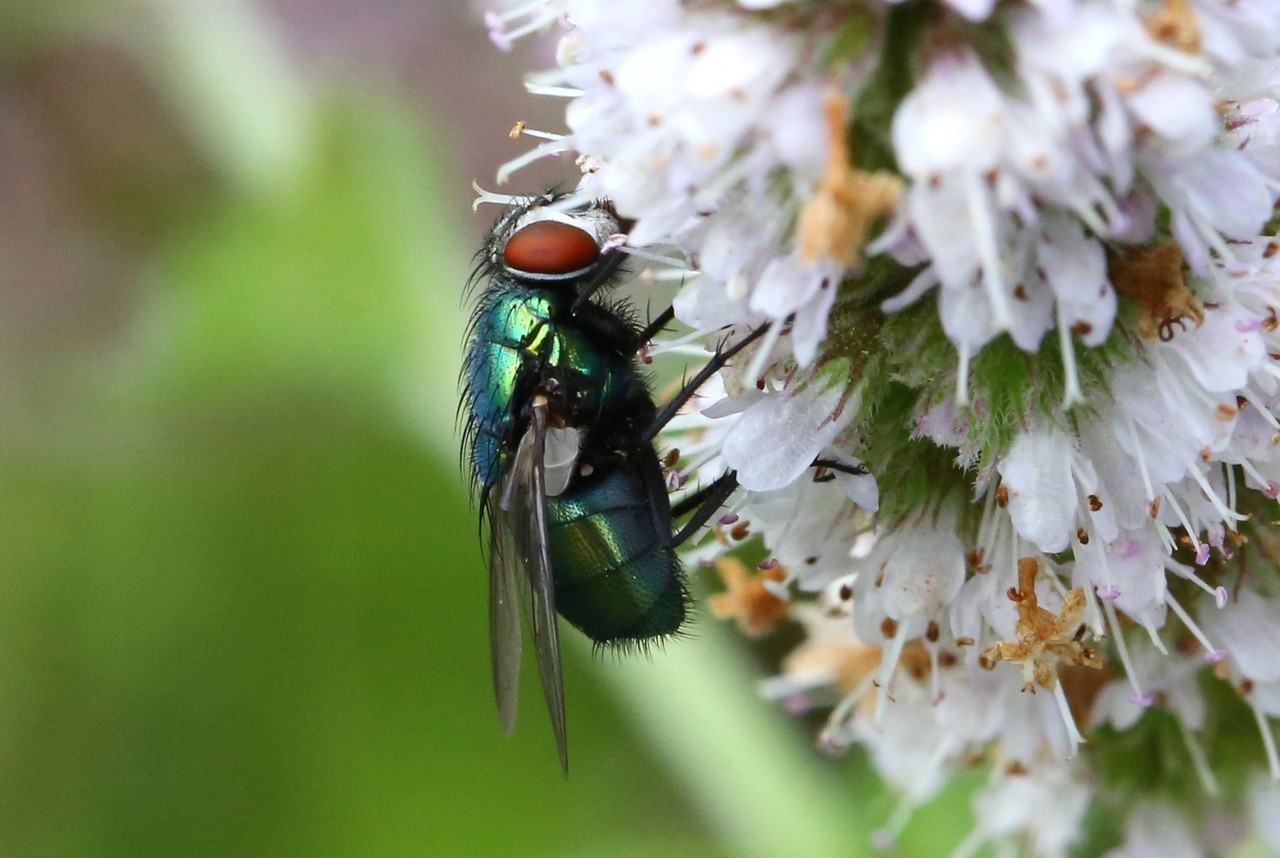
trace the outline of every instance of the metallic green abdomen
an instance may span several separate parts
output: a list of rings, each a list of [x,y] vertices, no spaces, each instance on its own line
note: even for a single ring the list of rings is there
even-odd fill
[[[670,511],[665,491],[650,492],[639,474],[623,465],[592,477],[579,477],[562,496],[547,498],[548,542],[555,588],[556,606],[560,614],[598,643],[634,641],[676,633],[686,617],[688,598],[684,588],[680,564],[671,543]]]

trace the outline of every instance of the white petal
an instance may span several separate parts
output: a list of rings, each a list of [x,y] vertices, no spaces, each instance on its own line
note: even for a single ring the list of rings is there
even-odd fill
[[[1073,327],[1082,322],[1089,327],[1082,337],[1086,345],[1095,346],[1107,339],[1116,310],[1116,296],[1107,278],[1105,252],[1098,241],[1086,237],[1078,221],[1059,216],[1046,219],[1037,250],[1038,263],[1059,304],[1059,314]]]
[[[1113,850],[1107,854],[1107,858],[1201,858],[1205,854],[1196,838],[1179,812],[1166,803],[1147,802],[1140,805],[1131,813],[1126,828],[1126,840],[1122,849]]]
[[[1243,675],[1257,682],[1272,682],[1280,680],[1280,660],[1275,656],[1280,650],[1280,600],[1264,598],[1247,587],[1239,593],[1238,599],[1221,610],[1208,613],[1200,619],[1205,632],[1227,650],[1232,659]]]
[[[852,475],[840,473],[836,473],[836,479],[850,499],[860,507],[870,512],[878,511],[879,494],[875,477],[869,474],[863,475]]]
[[[959,13],[970,20],[975,21],[984,20],[989,17],[994,6],[996,0],[947,0],[948,4]]]
[[[1026,430],[1019,434],[1008,454],[999,466],[1002,482],[1008,489],[1008,511],[1017,532],[1048,554],[1065,550],[1074,531],[1077,507],[1076,490],[1070,467],[1073,451],[1070,439],[1062,432]]]
[[[1210,93],[1203,84],[1179,74],[1164,73],[1157,75],[1130,97],[1128,102],[1138,119],[1175,146],[1178,152],[1191,152],[1208,144],[1218,129],[1219,124]]]
[[[805,266],[794,256],[776,257],[766,265],[751,295],[750,305],[751,309],[777,319],[783,319],[812,298],[820,288],[826,275],[825,268]]]
[[[790,53],[788,40],[776,31],[759,27],[735,33],[719,35],[698,44],[685,81],[686,94],[691,98],[742,100],[767,94],[789,73]]]
[[[933,63],[923,79],[900,104],[892,122],[892,138],[900,166],[910,176],[918,178],[953,169],[982,173],[996,164],[1000,156],[1001,114],[1002,99],[994,83],[977,60],[969,53],[956,54],[943,52]]]
[[[852,417],[854,409],[847,406],[839,416],[835,413],[840,406],[845,392],[845,385],[836,385],[820,391],[817,383],[797,393],[772,395],[753,405],[740,417],[725,438],[722,455],[726,465],[737,470],[739,483],[745,488],[756,491],[779,489],[798,478]]]
[[[824,278],[817,294],[796,311],[792,327],[791,338],[793,351],[800,366],[808,366],[816,357],[819,345],[826,337],[828,316],[837,296],[836,280]]]
[[[931,531],[901,549],[886,566],[881,581],[885,613],[895,619],[930,616],[938,612],[955,598],[965,578],[965,565],[962,547],[954,533],[940,528]]]

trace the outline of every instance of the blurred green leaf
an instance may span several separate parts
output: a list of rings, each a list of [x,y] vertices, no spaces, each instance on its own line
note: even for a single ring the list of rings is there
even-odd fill
[[[410,383],[447,383],[431,393],[455,398],[462,311],[460,296],[468,256],[458,254],[457,219],[433,205],[435,178],[427,173],[421,134],[398,112],[348,104],[335,107],[316,143],[315,160],[290,194],[268,200],[237,199],[180,242],[156,273],[151,336],[139,341],[145,358],[168,386],[206,396],[210,390],[242,390],[245,384],[307,383],[358,396],[385,396]]]

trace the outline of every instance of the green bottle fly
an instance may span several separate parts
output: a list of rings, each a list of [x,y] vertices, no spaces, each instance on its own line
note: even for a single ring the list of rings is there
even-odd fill
[[[567,746],[557,612],[599,645],[639,646],[677,632],[686,618],[689,601],[673,535],[672,513],[660,463],[651,442],[658,413],[635,358],[644,338],[627,305],[590,300],[615,272],[621,254],[601,252],[619,225],[606,204],[561,213],[550,195],[513,208],[496,225],[480,255],[477,277],[487,282],[473,312],[463,373],[464,436],[473,478],[490,531],[490,631],[494,682],[501,720],[509,733],[514,725],[521,654],[520,605],[525,603],[541,679],[562,763],[567,769]]]

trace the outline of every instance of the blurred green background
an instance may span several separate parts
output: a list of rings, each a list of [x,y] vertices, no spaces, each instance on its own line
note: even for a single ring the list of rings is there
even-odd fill
[[[492,704],[487,664],[486,595],[476,522],[459,469],[454,413],[469,258],[493,212],[470,215],[470,186],[528,145],[504,135],[516,118],[555,129],[557,104],[540,105],[520,92],[520,71],[546,58],[503,55],[488,46],[475,9],[434,0],[134,0],[5,2],[0,21],[0,856],[857,855],[894,807],[856,760],[826,761],[810,747],[811,731],[754,697],[751,654],[703,617],[692,638],[647,659],[620,662],[571,645],[567,670],[573,771],[563,779],[531,674],[516,737],[503,738]],[[940,855],[966,817],[962,798],[921,814],[898,854]]]

